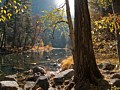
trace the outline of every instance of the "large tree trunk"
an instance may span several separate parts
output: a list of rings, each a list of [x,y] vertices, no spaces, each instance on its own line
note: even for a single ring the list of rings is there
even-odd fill
[[[118,17],[120,17],[120,0],[113,0],[113,12],[115,17],[114,18],[115,28],[116,34],[117,46],[117,50],[119,62],[120,65],[120,27],[119,29],[120,25],[120,21],[117,20]]]
[[[97,67],[97,66],[94,53],[92,41],[91,30],[91,25],[89,12],[88,8],[88,4],[87,0],[75,0],[75,26],[74,24],[75,28],[75,45],[74,56],[73,54],[74,58],[74,68],[75,72],[74,74],[75,86],[75,90],[89,90],[89,83],[97,84],[97,80],[98,78],[102,78],[102,76],[98,68]]]

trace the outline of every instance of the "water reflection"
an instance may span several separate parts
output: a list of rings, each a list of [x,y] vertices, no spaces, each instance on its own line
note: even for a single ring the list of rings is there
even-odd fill
[[[26,70],[28,70],[34,66],[36,64],[44,65],[46,67],[51,69],[55,69],[56,68],[52,68],[56,66],[56,64],[58,61],[59,60],[67,56],[71,55],[71,52],[69,50],[61,49],[54,49],[49,52],[42,51],[40,52],[30,52],[18,53],[2,56],[0,58],[0,73],[1,75],[5,74],[6,75],[10,74],[14,74],[14,73]]]

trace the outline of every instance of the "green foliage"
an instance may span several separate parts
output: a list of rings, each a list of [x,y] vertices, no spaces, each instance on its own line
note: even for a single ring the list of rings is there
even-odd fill
[[[25,47],[27,45],[31,46],[30,45],[32,39],[33,33],[32,35],[33,30],[32,27],[32,23],[31,16],[29,12],[30,6],[29,2],[31,1],[28,0],[2,0],[0,4],[1,4],[0,7],[0,26],[1,24],[0,31],[0,37],[1,35],[0,40],[1,38],[0,45],[1,47],[6,46],[13,47],[11,48],[15,47],[19,48],[20,47]]]
[[[53,28],[55,28],[59,30],[60,25],[62,21],[65,21],[64,17],[63,19],[64,11],[65,10],[58,9],[56,8],[50,11],[51,12],[45,11],[41,11],[45,14],[42,16],[41,16],[40,20],[43,26],[42,26],[44,30],[49,29],[47,30],[52,30],[53,32]],[[57,25],[56,26],[56,24],[57,24]]]
[[[14,14],[18,14],[24,12],[27,8],[27,6],[22,4],[21,2],[23,1],[19,0],[9,0],[3,1],[1,0],[0,3],[1,3],[0,10],[0,21],[5,22],[7,20],[11,19],[12,16],[14,16]]]
[[[70,36],[67,35],[69,34],[68,29],[67,21],[64,17],[64,10],[63,9],[55,8],[53,10],[49,11],[45,11],[45,10],[41,12],[44,14],[44,15],[40,17],[40,21],[43,33],[44,32],[45,32],[48,38],[54,38],[54,34],[56,30],[58,32],[62,34],[58,36],[63,36],[63,34],[66,38]]]

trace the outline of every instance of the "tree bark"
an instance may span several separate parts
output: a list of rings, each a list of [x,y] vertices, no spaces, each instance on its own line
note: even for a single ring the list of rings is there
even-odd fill
[[[97,66],[94,53],[92,41],[91,31],[91,27],[90,16],[88,8],[88,4],[87,0],[75,0],[75,26],[74,24],[75,28],[75,48],[73,56],[74,60],[74,71],[75,69],[74,76],[75,86],[75,90],[88,90],[90,89],[89,85],[91,84],[89,83],[98,84],[96,80],[102,78],[102,76]]]
[[[113,0],[112,7],[113,5],[113,13],[115,17],[114,18],[115,28],[116,36],[117,46],[117,50],[118,56],[119,64],[120,66],[120,30],[119,25],[120,27],[120,21],[117,20],[118,17],[120,17],[119,14],[120,16],[120,0]]]
[[[66,11],[67,15],[68,25],[70,33],[70,37],[72,42],[73,50],[75,46],[74,43],[74,39],[75,41],[74,36],[74,30],[71,16],[70,10],[69,1],[67,0],[65,0],[66,4]]]

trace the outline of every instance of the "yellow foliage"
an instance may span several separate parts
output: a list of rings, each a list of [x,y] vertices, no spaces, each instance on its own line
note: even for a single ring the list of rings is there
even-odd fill
[[[71,56],[68,57],[61,62],[61,66],[60,66],[62,70],[65,70],[71,68],[74,63],[73,61],[73,57]]]
[[[49,45],[45,45],[47,46],[38,47],[40,46],[35,46],[30,50],[34,50],[34,51],[38,50],[42,50],[47,51],[48,49],[48,51],[52,50],[52,47]]]

